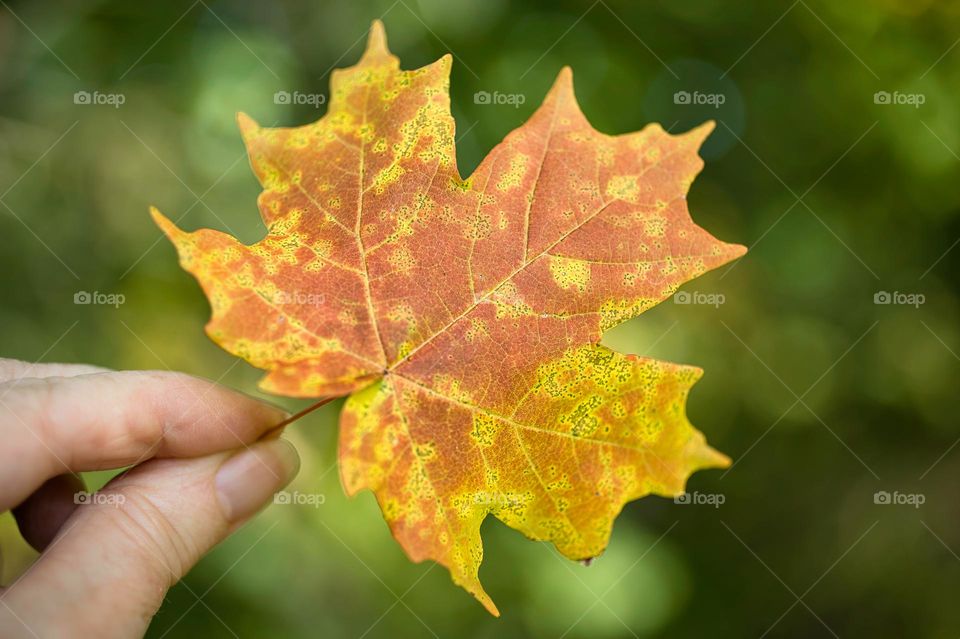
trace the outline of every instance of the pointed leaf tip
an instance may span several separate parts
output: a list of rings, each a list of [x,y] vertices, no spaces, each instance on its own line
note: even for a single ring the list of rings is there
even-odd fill
[[[581,121],[589,126],[589,122],[579,105],[575,94],[573,80],[573,72],[570,66],[564,66],[560,71],[543,103],[554,101],[559,102],[558,107],[565,113],[566,117],[571,117]]]
[[[244,112],[238,112],[236,115],[236,120],[242,135],[245,137],[259,130],[260,126],[256,121]]]
[[[387,44],[387,40],[384,25],[382,21],[378,19],[372,22],[368,35],[367,43],[363,58],[373,58],[389,56],[390,54]]]
[[[475,588],[466,588],[487,611],[489,613],[495,617],[500,617],[501,614],[498,608],[491,598],[477,581]]]
[[[716,122],[713,120],[708,120],[703,123],[695,127],[684,133],[678,134],[682,137],[691,140],[697,149],[701,148],[703,144],[706,140],[716,128]]]
[[[149,212],[152,218],[156,224],[162,228],[170,223],[169,219],[160,212],[156,207],[151,205],[149,208]]]
[[[736,259],[745,255],[748,251],[748,247],[744,245],[738,244],[730,244],[729,242],[726,246],[730,260]]]
[[[551,90],[551,92],[555,91],[563,95],[573,97],[573,74],[571,66],[565,66],[560,70]]]
[[[172,239],[177,234],[181,232],[177,226],[154,206],[150,206],[149,209],[150,214],[156,225],[160,228],[163,233]]]
[[[730,467],[732,463],[731,458],[703,442],[700,447],[695,456],[695,470],[716,469],[725,469]]]

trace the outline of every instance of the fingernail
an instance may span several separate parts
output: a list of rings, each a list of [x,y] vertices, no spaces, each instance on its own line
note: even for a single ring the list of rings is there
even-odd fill
[[[291,414],[282,408],[262,401],[258,399],[256,401],[259,412],[259,421],[266,424],[279,424],[287,420]]]
[[[255,444],[231,457],[221,466],[216,475],[215,483],[219,501],[225,517],[230,523],[242,521],[254,514],[267,504],[275,493],[287,485],[298,472],[300,464],[299,456],[292,444],[283,439],[275,439]]]

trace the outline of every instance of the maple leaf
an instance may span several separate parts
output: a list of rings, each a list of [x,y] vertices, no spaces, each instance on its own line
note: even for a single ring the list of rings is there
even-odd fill
[[[482,558],[481,523],[489,513],[533,539],[550,541],[569,559],[582,560],[598,556],[607,545],[614,520],[626,502],[648,495],[677,496],[694,470],[729,464],[685,418],[685,401],[700,369],[615,352],[598,344],[604,330],[667,299],[682,283],[743,253],[744,247],[720,242],[691,221],[686,202],[688,188],[703,164],[697,152],[713,124],[672,136],[655,123],[635,133],[610,137],[593,129],[576,104],[570,68],[564,68],[537,113],[496,147],[468,179],[458,175],[449,99],[450,55],[426,67],[405,72],[387,48],[382,24],[375,21],[360,63],[332,74],[329,112],[316,123],[294,128],[261,128],[242,113],[237,119],[262,190],[258,204],[269,234],[249,247],[216,230],[183,231],[154,209],[153,217],[177,247],[181,264],[198,279],[213,308],[206,332],[224,349],[269,372],[260,383],[265,391],[295,397],[349,396],[340,418],[339,462],[346,493],[372,489],[394,536],[413,561],[436,560],[493,614],[499,613],[477,578]]]

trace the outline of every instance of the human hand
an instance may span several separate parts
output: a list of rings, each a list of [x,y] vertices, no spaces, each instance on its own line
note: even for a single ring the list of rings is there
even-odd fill
[[[22,535],[42,556],[17,582],[0,590],[0,637],[141,637],[166,593],[203,555],[261,509],[299,470],[299,459],[293,446],[280,438],[257,440],[287,417],[282,411],[213,383],[178,373],[129,371],[115,372],[84,365],[36,364],[0,359],[0,513],[12,509]],[[77,472],[129,467],[94,496],[86,493]]]

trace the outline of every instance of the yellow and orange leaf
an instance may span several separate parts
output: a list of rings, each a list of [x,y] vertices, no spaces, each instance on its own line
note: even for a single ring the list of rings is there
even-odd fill
[[[418,70],[404,71],[388,50],[382,24],[374,22],[364,56],[356,66],[333,72],[329,112],[316,123],[294,128],[261,128],[244,114],[238,120],[255,172],[264,188],[258,204],[269,234],[249,247],[216,230],[183,231],[154,209],[153,216],[178,249],[181,265],[198,279],[213,308],[206,332],[226,350],[267,371],[261,388],[277,394],[299,397],[350,396],[341,414],[339,456],[342,481],[348,494],[372,489],[396,539],[413,560],[435,559],[494,615],[498,611],[477,578],[482,556],[480,525],[489,513],[533,539],[550,541],[569,559],[594,558],[606,548],[614,520],[626,502],[650,494],[678,496],[692,471],[729,464],[685,418],[685,401],[700,369],[620,354],[598,344],[604,330],[663,301],[683,283],[744,253],[744,247],[720,242],[691,221],[685,196],[702,163],[697,153],[712,124],[675,136],[653,124],[636,133],[609,137],[594,130],[576,104],[570,69],[564,69],[532,119],[506,137],[467,179],[458,174],[449,101],[450,55]]]

